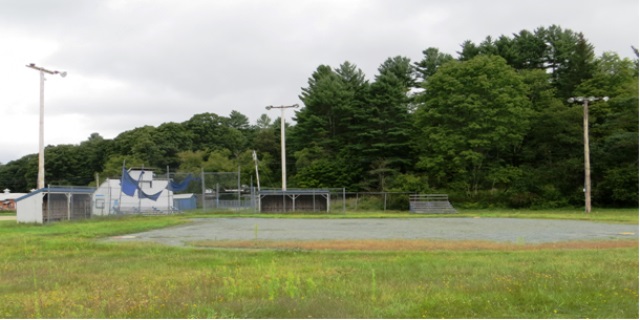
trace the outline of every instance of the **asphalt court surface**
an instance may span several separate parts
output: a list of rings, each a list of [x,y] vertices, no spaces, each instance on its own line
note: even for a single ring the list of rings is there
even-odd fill
[[[187,224],[144,232],[110,238],[109,241],[124,242],[136,241],[155,242],[168,245],[183,246],[193,241],[212,240],[302,240],[397,239],[466,240],[478,240],[520,243],[544,243],[568,241],[595,240],[638,239],[638,225],[601,223],[570,220],[520,219],[510,218],[417,218],[397,219],[393,218],[377,219],[283,219],[261,218],[196,218]]]

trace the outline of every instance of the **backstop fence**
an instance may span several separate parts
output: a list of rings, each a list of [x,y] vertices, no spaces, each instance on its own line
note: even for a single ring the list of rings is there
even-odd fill
[[[242,182],[240,172],[206,172],[202,171],[198,173],[170,172],[162,174],[149,173],[150,169],[142,169],[141,173],[133,173],[129,175],[141,186],[134,195],[127,195],[123,190],[120,177],[103,181],[92,196],[72,196],[51,194],[49,199],[55,202],[47,204],[48,215],[52,220],[62,218],[63,212],[68,214],[66,218],[73,216],[84,217],[92,215],[127,214],[167,214],[191,210],[212,211],[273,212],[329,212],[406,211],[417,212],[415,204],[418,194],[414,192],[352,192],[342,188],[300,189],[291,189],[284,192],[274,188],[263,188],[259,191],[251,179],[248,184]],[[65,205],[73,210],[63,210]]]

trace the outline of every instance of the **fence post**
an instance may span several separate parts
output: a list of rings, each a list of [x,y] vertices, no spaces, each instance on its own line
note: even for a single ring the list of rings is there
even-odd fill
[[[71,220],[71,194],[69,193],[65,193],[66,198],[67,202],[67,220]]]
[[[50,189],[50,185],[48,185],[47,190],[45,194],[47,195],[47,211],[46,209],[47,222],[50,222],[50,212],[51,208],[50,193],[49,194]]]
[[[220,189],[219,182],[216,182],[216,194],[215,209],[219,209],[220,205],[220,198],[219,200]]]
[[[346,213],[346,188],[343,188],[343,213]]]
[[[204,170],[205,169],[201,168],[201,179],[202,197],[202,210],[205,211],[206,205],[206,198],[205,179]]]
[[[383,211],[386,212],[387,200],[387,192],[384,192],[384,207]]]

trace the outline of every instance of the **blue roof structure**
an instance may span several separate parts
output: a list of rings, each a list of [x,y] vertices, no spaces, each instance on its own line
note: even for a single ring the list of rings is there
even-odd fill
[[[17,202],[41,193],[62,193],[85,194],[93,194],[97,188],[89,187],[55,186],[57,187],[47,187],[35,190],[14,200]]]

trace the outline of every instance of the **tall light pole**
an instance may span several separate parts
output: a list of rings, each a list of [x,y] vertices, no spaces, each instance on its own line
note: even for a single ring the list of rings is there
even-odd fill
[[[584,150],[584,182],[585,204],[585,213],[591,213],[591,186],[590,163],[589,133],[589,102],[593,102],[599,100],[608,101],[609,98],[607,96],[603,97],[583,97],[580,96],[576,97],[572,97],[568,99],[568,103],[582,103],[583,107],[583,128]]]
[[[286,172],[286,157],[285,134],[285,109],[290,108],[299,108],[298,103],[290,106],[267,106],[266,108],[267,110],[276,109],[281,109],[281,152],[282,174],[282,191],[287,191]]]
[[[39,132],[39,159],[37,189],[41,189],[45,187],[44,180],[44,114],[44,91],[45,73],[53,75],[58,74],[62,77],[64,77],[68,74],[66,72],[54,71],[48,70],[44,68],[36,66],[36,65],[32,63],[25,66],[31,68],[40,72],[40,97]]]

